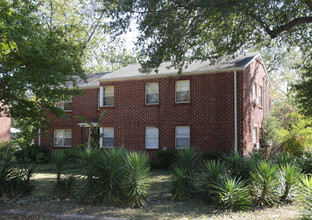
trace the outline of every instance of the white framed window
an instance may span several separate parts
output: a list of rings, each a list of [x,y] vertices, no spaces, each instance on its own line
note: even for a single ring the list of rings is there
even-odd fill
[[[256,83],[253,83],[252,86],[252,98],[254,103],[256,103],[257,99],[255,98],[257,97],[256,94]]]
[[[190,101],[190,80],[178,80],[180,81],[176,81],[175,88],[175,102],[178,103],[189,103]]]
[[[105,87],[100,87],[100,105],[101,107],[105,106],[103,107],[110,106],[114,106],[114,86],[103,86]]]
[[[71,147],[72,145],[72,130],[70,129],[55,129],[54,132],[54,147]]]
[[[57,106],[63,110],[65,111],[63,112],[71,112],[72,110],[72,99],[71,99],[67,101],[62,101],[57,104]]]
[[[259,106],[262,106],[262,86],[259,85],[258,88],[258,102]]]
[[[190,127],[188,126],[176,126],[175,129],[175,148],[178,149],[186,149],[190,148]]]
[[[158,104],[159,104],[159,86],[158,82],[153,82],[155,83],[146,83],[145,97],[145,102],[147,105]]]
[[[253,127],[253,144],[254,148],[257,148],[257,128],[255,127]]]
[[[145,127],[145,148],[150,149],[158,149],[159,147],[159,131],[157,127]]]
[[[100,128],[101,137],[100,142],[100,147],[107,148],[113,148],[114,146],[114,128],[112,127],[104,127]]]

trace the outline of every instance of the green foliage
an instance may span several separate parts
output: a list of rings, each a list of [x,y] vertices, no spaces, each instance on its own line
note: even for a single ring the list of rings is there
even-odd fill
[[[188,174],[194,174],[199,168],[199,166],[198,165],[200,156],[196,153],[195,149],[191,148],[192,149],[179,150],[177,153],[175,159],[174,157],[173,167],[177,167],[185,169]]]
[[[222,159],[222,158],[224,154],[224,152],[220,151],[210,151],[206,152],[203,152],[201,155],[201,159],[205,161],[208,160],[218,160]]]
[[[171,190],[172,198],[176,200],[182,200],[180,201],[190,200],[193,196],[195,189],[194,180],[187,169],[183,167],[177,167],[173,168],[173,173],[170,180],[171,184]]]
[[[76,186],[77,188],[77,181],[74,175],[65,175],[64,176],[60,176],[58,180],[54,184],[53,191],[53,195],[55,195],[59,198],[63,199],[67,198],[71,198],[74,197]]]
[[[300,137],[292,134],[290,134],[290,136],[285,139],[281,146],[282,151],[291,155],[296,156],[301,156],[307,150],[306,141],[304,137]]]
[[[13,155],[16,150],[16,149],[13,148],[10,142],[5,141],[1,141],[3,142],[0,142],[0,155],[4,153],[9,153],[7,154]]]
[[[43,148],[38,145],[34,144],[31,144],[15,152],[15,156],[17,161],[21,161],[41,163],[47,162],[50,159],[49,156],[48,152]]]
[[[167,169],[172,165],[176,156],[177,152],[176,150],[168,150],[164,151],[158,151],[157,154],[158,164],[160,168]]]
[[[240,178],[243,180],[248,180],[249,178],[250,169],[252,169],[252,167],[250,167],[248,161],[245,157],[241,156],[237,153],[233,153],[229,155],[224,155],[224,157],[223,158],[229,173],[232,178]]]
[[[283,166],[282,166],[280,171],[281,175],[280,182],[282,191],[281,196],[282,194],[281,199],[282,202],[291,201],[291,199],[293,199],[294,194],[297,190],[298,185],[301,175],[301,169],[300,169],[296,166],[291,164],[287,164]]]
[[[298,157],[296,160],[297,164],[302,170],[303,173],[308,174],[312,174],[312,154],[310,152],[306,152],[302,157]]]
[[[278,203],[279,201],[279,183],[280,185],[279,178],[279,173],[278,166],[269,162],[265,161],[261,161],[258,166],[254,169],[252,171],[250,175],[250,189],[251,195],[253,199],[256,204],[260,205],[261,208],[267,205],[272,206]]]
[[[251,201],[249,200],[248,189],[245,182],[235,178],[234,179],[229,177],[224,177],[216,184],[212,186],[212,196],[213,194],[212,200],[215,201],[217,205],[226,210],[235,211],[243,210],[243,211],[247,210],[251,208]]]
[[[120,203],[123,195],[122,192],[122,182],[124,179],[124,174],[125,158],[126,152],[124,148],[118,149],[110,149],[104,152],[102,160],[100,160],[96,167],[97,171],[98,178],[97,182],[98,200],[100,203],[109,204],[111,205]],[[137,173],[141,175],[143,173]]]
[[[147,178],[150,174],[150,169],[148,166],[148,156],[144,153],[138,152],[128,152],[125,157],[125,163],[123,180],[122,184],[122,188],[126,199],[128,204],[132,207],[138,207],[145,206],[146,204],[145,198],[148,193],[150,186]]]
[[[263,142],[263,147],[269,147],[273,145],[277,145],[279,140],[278,137],[278,133],[277,120],[274,116],[266,115],[266,116],[263,123],[264,123],[264,127]]]
[[[291,163],[295,160],[295,157],[293,156],[288,155],[290,154],[284,153],[276,153],[278,154],[274,154],[270,156],[270,161],[271,161],[276,164],[280,167],[284,166]]]
[[[303,219],[308,220],[312,218],[312,176],[310,175],[304,175],[301,177],[300,188],[300,198],[304,206],[301,213],[301,219]]]

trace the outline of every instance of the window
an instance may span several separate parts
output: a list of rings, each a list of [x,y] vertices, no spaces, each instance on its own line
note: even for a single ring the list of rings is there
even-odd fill
[[[101,107],[106,106],[114,106],[114,86],[106,86],[104,87],[100,87],[100,98],[101,96],[100,105]]]
[[[256,103],[256,83],[253,83],[252,88],[252,90],[253,102]]]
[[[188,126],[177,126],[175,129],[175,143],[176,149],[186,149],[190,148],[190,127]]]
[[[253,127],[253,142],[254,148],[257,148],[257,128],[255,127]]]
[[[159,148],[159,131],[157,127],[146,127],[145,130],[145,147],[149,149],[155,149]]]
[[[112,127],[103,127],[105,128],[101,128],[101,136],[102,134],[101,138],[100,147],[109,148],[113,148],[114,146],[114,128]]]
[[[66,112],[68,112],[72,111],[72,100],[68,100],[70,101],[62,101],[57,104],[58,107],[62,109]]]
[[[158,83],[146,83],[146,101],[145,99],[146,104],[158,104],[159,102],[159,88]]]
[[[259,106],[262,106],[262,86],[259,85],[258,88],[258,102]]]
[[[180,81],[176,81],[175,94],[175,99],[176,103],[189,103],[190,101],[190,80],[178,80]]]
[[[54,147],[71,147],[72,145],[72,130],[68,129],[55,129],[54,132]]]

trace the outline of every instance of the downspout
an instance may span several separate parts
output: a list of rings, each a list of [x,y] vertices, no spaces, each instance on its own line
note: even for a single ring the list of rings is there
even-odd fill
[[[38,141],[38,145],[41,146],[41,129],[39,127],[39,134]]]
[[[234,152],[237,153],[238,151],[238,147],[237,142],[238,144],[237,137],[237,83],[236,70],[234,70]]]

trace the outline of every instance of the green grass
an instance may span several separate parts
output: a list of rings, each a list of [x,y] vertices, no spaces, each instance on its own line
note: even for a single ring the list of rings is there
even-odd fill
[[[52,187],[52,183],[56,178],[56,174],[49,172],[49,168],[48,164],[43,164],[39,166],[39,171],[31,178],[35,183],[36,187],[32,194],[24,198],[22,203],[16,199],[0,203],[0,209],[19,209],[46,213],[46,212],[62,214],[78,214],[98,216],[117,217],[125,217],[134,219],[209,219],[207,218],[217,219],[298,219],[300,209],[295,205],[289,205],[275,208],[245,212],[232,213],[228,212],[221,212],[206,204],[195,200],[181,202],[172,200],[170,194],[170,176],[168,171],[160,170],[152,170],[150,177],[151,189],[147,197],[147,206],[143,208],[135,209],[122,206],[116,207],[111,206],[83,205],[75,200],[59,200],[52,197],[51,193]],[[79,174],[79,169],[72,169],[71,174]]]

